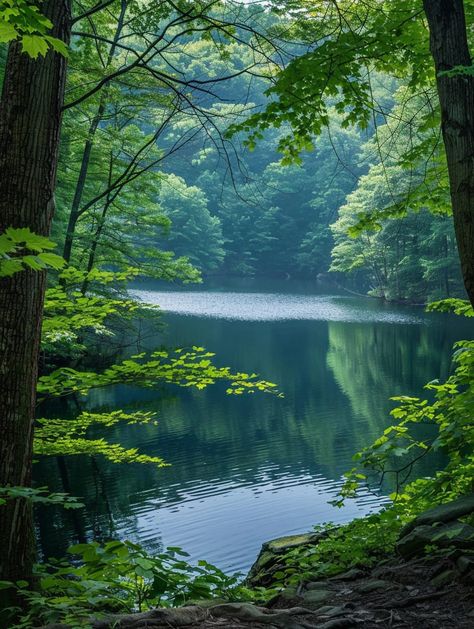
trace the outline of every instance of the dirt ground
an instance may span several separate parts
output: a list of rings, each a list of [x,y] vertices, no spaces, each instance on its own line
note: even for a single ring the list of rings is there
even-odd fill
[[[248,603],[229,603],[213,605],[211,601],[202,606],[192,606],[175,609],[159,609],[143,614],[117,617],[95,622],[94,629],[122,628],[133,629],[151,628],[224,629],[266,628],[299,629],[389,628],[432,629],[474,629],[474,555],[449,554],[406,561],[393,557],[370,571],[353,570],[328,580],[303,584],[296,589],[285,590],[262,608]]]

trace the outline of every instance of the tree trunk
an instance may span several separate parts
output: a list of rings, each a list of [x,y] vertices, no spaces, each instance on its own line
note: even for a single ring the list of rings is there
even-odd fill
[[[430,48],[435,63],[437,86],[441,110],[442,131],[447,160],[455,230],[464,283],[469,298],[474,307],[474,76],[458,74],[446,77],[443,73],[459,66],[471,67],[471,57],[468,44],[464,7],[462,0],[424,0],[423,3],[430,30]]]
[[[67,59],[50,51],[45,57],[34,60],[22,53],[19,43],[12,43],[9,50],[0,106],[0,234],[8,227],[28,227],[33,232],[48,236],[54,209],[54,191]],[[0,280],[0,486],[29,486],[31,479],[33,426],[41,323],[46,276],[44,272],[26,270]],[[0,508],[0,580],[30,579],[34,548],[32,514],[30,504],[23,500],[15,500]],[[41,4],[42,10],[54,24],[52,35],[68,43],[70,35],[71,0],[47,0]]]
[[[63,251],[63,258],[70,264],[73,245],[77,223],[81,215],[81,203],[86,183],[95,136],[98,128],[103,119],[107,104],[108,88],[103,88],[100,98],[98,109],[90,124],[89,130],[82,157],[80,170],[71,207],[65,239]],[[120,13],[117,22],[117,26],[104,69],[105,70],[109,67],[113,60],[117,50],[117,46],[124,26],[125,16],[128,6],[128,0],[122,0]]]
[[[102,120],[105,109],[105,95],[102,93],[97,113],[92,120],[89,128],[88,137],[85,144],[81,162],[81,166],[69,217],[63,251],[63,257],[67,263],[70,263],[77,222],[80,216],[80,206],[86,182],[95,135],[99,124]]]

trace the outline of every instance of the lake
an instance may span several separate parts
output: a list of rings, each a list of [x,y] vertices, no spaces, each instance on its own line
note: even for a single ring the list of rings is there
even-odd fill
[[[88,509],[83,513],[39,509],[37,521],[41,549],[46,556],[63,554],[69,543],[82,539],[128,538],[156,551],[164,546],[182,546],[194,560],[204,558],[228,572],[248,570],[264,541],[275,537],[310,530],[313,525],[328,522],[344,522],[379,508],[384,496],[367,494],[339,509],[327,503],[336,496],[343,472],[352,466],[351,456],[390,424],[391,396],[421,394],[424,382],[448,376],[451,366],[451,347],[456,340],[473,336],[468,321],[447,314],[425,313],[422,309],[391,305],[298,281],[238,281],[183,290],[165,290],[152,282],[134,286],[134,294],[145,302],[160,305],[165,312],[163,332],[146,341],[150,347],[200,345],[216,353],[215,363],[257,374],[278,384],[284,399],[261,393],[238,397],[225,395],[225,387],[215,386],[203,391],[173,388],[142,389],[124,386],[92,391],[85,403],[88,410],[119,408],[157,411],[159,426],[121,426],[109,431],[108,439],[163,458],[172,466],[160,469],[137,465],[115,465],[82,457],[68,458],[70,493],[83,497]],[[63,490],[55,459],[37,462],[35,473],[37,481],[53,490]],[[423,461],[417,472],[431,473],[435,460]]]

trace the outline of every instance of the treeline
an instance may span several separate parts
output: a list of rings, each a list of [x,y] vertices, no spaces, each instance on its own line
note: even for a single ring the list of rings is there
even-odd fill
[[[218,40],[184,32],[151,68],[133,67],[121,75],[130,46],[138,47],[139,29],[150,28],[149,21],[140,23],[132,35],[120,15],[99,23],[102,45],[87,30],[74,44],[69,74],[70,101],[66,108],[58,182],[58,207],[54,228],[55,239],[62,243],[64,259],[80,269],[140,267],[143,276],[169,280],[195,281],[199,275],[298,277],[330,281],[392,300],[419,302],[460,293],[461,287],[452,223],[445,198],[438,209],[410,203],[414,188],[425,185],[424,174],[399,163],[407,141],[422,143],[424,138],[413,139],[414,118],[421,118],[427,102],[407,105],[403,90],[394,79],[378,74],[373,81],[374,98],[390,116],[376,114],[366,128],[344,126],[334,98],[327,129],[315,140],[313,149],[292,160],[277,151],[278,144],[288,132],[288,127],[264,131],[255,147],[244,146],[246,133],[227,136],[227,129],[264,105],[277,56],[274,49],[256,47],[244,30],[238,39]],[[232,7],[232,20],[269,33],[282,22],[257,6]],[[120,75],[93,93],[86,92],[87,78],[99,80],[105,71],[113,76],[118,67]],[[298,54],[298,45],[286,44],[285,55]],[[403,211],[386,212],[395,205],[403,206]],[[171,86],[166,73],[177,81]]]

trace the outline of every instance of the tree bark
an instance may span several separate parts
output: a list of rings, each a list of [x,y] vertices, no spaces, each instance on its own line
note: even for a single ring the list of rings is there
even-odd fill
[[[18,228],[25,227],[38,234],[49,236],[54,209],[54,192],[66,70],[66,58],[51,51],[35,61],[22,52],[20,45],[14,41],[9,49],[0,107],[0,233],[10,226]],[[31,479],[33,428],[40,336],[46,276],[44,272],[25,270],[0,281],[0,486],[29,486]],[[30,503],[17,499],[0,508],[0,580],[30,579],[34,550],[32,513]],[[52,35],[68,43],[70,38],[71,0],[47,0],[39,4],[43,12],[54,24]]]
[[[435,64],[437,87],[441,110],[441,123],[448,168],[455,231],[465,287],[471,303],[474,307],[474,76],[460,73],[448,77],[445,72],[460,66],[469,67],[472,63],[468,42],[463,0],[424,0],[423,4],[430,31],[430,48]]]

